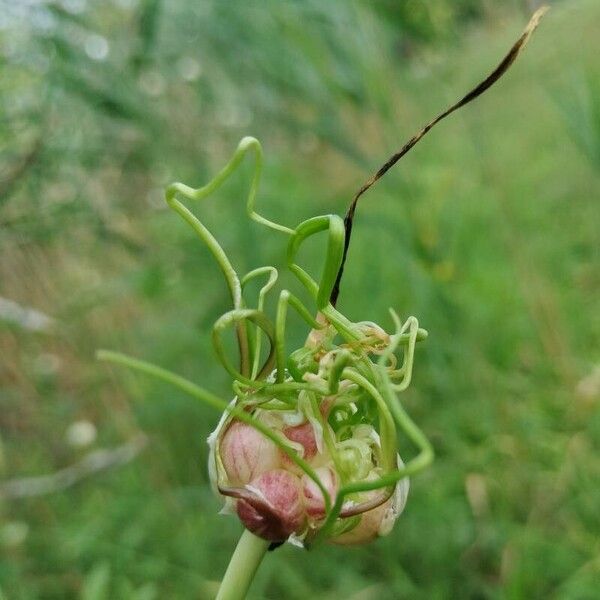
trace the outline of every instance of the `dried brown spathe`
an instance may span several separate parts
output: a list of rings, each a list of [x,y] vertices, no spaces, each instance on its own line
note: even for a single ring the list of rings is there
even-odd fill
[[[330,301],[335,306],[339,293],[339,288],[350,242],[354,215],[358,201],[363,194],[372,186],[393,166],[419,142],[435,125],[455,111],[478,97],[499,80],[514,62],[524,48],[543,16],[550,7],[542,5],[533,15],[519,38],[495,69],[482,81],[457,102],[438,115],[421,129],[397,152],[392,155],[379,170],[367,180],[354,196],[345,217],[345,228],[346,232],[343,258],[334,287],[331,294]]]

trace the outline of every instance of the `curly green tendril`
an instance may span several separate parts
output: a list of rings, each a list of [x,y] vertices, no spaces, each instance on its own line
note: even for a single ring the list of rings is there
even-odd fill
[[[383,490],[384,494],[380,502],[391,495],[397,482],[420,471],[432,461],[433,451],[426,437],[402,407],[397,394],[407,388],[411,379],[416,342],[428,336],[413,316],[404,323],[391,311],[395,331],[386,342],[369,338],[371,324],[352,322],[329,302],[343,260],[346,235],[343,219],[337,215],[324,215],[311,218],[291,228],[263,217],[254,209],[262,168],[262,147],[254,137],[245,137],[241,141],[231,159],[209,183],[196,189],[181,183],[169,184],[165,195],[167,204],[187,222],[212,253],[224,276],[231,296],[232,308],[217,319],[212,330],[212,339],[217,358],[231,377],[236,400],[230,403],[176,374],[157,366],[119,353],[102,350],[98,352],[98,358],[128,367],[165,381],[221,412],[227,411],[234,417],[254,427],[278,446],[320,489],[325,500],[326,516],[312,544],[325,539],[333,532],[348,496],[371,490]],[[332,438],[331,428],[318,407],[323,400],[337,395],[342,381],[354,386],[357,397],[363,396],[376,412],[370,419],[379,423],[381,477],[367,481],[343,481],[344,468],[340,468],[342,484],[335,498],[331,498],[325,486],[314,470],[285,439],[255,417],[246,408],[259,405],[265,409],[296,410],[300,391],[309,397],[311,418],[318,422],[324,433],[324,441],[337,467],[342,465],[339,447]],[[238,167],[250,151],[254,157],[254,169],[246,204],[247,215],[259,224],[289,236],[286,258],[287,266],[314,301],[315,308],[311,311],[299,298],[286,289],[279,292],[274,323],[264,311],[265,299],[277,282],[278,270],[271,266],[257,268],[240,277],[218,241],[200,220],[180,199],[199,202],[214,193]],[[318,282],[295,260],[299,250],[311,237],[326,231],[327,246],[321,274]],[[285,342],[288,308],[293,309],[311,330],[304,347],[288,355]],[[398,428],[417,448],[419,453],[402,468],[397,467]],[[224,348],[221,335],[230,327],[236,331],[239,353],[239,367],[232,363]],[[255,308],[247,304],[243,292],[248,282],[260,278],[266,281],[259,290]],[[328,353],[335,357],[327,373],[318,375],[312,355]],[[262,345],[265,337],[269,344],[269,352],[261,365]],[[398,368],[395,353],[401,347],[403,351],[402,365]],[[376,363],[371,358],[372,353],[380,354]]]

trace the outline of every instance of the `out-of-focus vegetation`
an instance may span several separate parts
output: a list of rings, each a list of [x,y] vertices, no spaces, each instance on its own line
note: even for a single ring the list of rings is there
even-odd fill
[[[210,2],[139,0],[34,2],[2,0],[0,12],[0,481],[58,472],[96,448],[119,446],[144,431],[151,442],[135,460],[57,492],[24,498],[0,497],[0,598],[23,600],[35,598],[210,598],[241,530],[235,518],[218,516],[219,503],[207,487],[205,440],[219,416],[174,390],[94,362],[98,346],[122,350],[171,368],[229,398],[228,377],[214,364],[208,330],[228,304],[226,289],[211,259],[186,225],[165,209],[161,189],[173,179],[199,185],[224,162],[244,134],[262,139],[267,159],[259,198],[264,214],[291,225],[318,213],[343,212],[354,191],[416,128],[482,78],[515,39],[531,7],[527,3],[457,2]],[[404,402],[434,443],[438,458],[430,470],[413,481],[407,509],[391,536],[363,549],[322,548],[309,553],[286,546],[267,556],[253,588],[253,598],[595,598],[600,578],[600,209],[600,68],[598,64],[600,8],[596,2],[570,0],[556,5],[513,70],[491,92],[441,126],[362,200],[339,304],[352,318],[388,323],[387,306],[418,317],[431,336],[418,352],[415,381]],[[242,207],[249,169],[199,208],[240,269],[283,262],[284,239],[247,220]],[[32,306],[54,320],[22,312]],[[299,323],[293,333],[299,345],[305,334]]]

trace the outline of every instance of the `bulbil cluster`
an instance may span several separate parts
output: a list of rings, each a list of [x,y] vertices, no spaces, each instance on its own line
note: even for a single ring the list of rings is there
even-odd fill
[[[262,389],[248,391],[234,400],[233,405],[267,428],[278,439],[274,441],[250,424],[230,415],[225,416],[209,440],[210,449],[209,468],[216,490],[227,498],[226,512],[236,512],[245,527],[260,537],[273,542],[289,541],[309,545],[323,528],[341,489],[350,485],[372,484],[403,465],[392,440],[386,438],[396,430],[375,386],[379,367],[370,359],[390,352],[395,341],[374,323],[351,324],[358,337],[353,343],[336,344],[337,331],[331,326],[312,331],[305,346],[288,357],[284,383],[274,390],[276,372]],[[347,493],[336,518],[327,524],[327,541],[339,544],[361,544],[388,533],[404,507],[408,491],[408,479],[402,479],[383,488]],[[401,376],[394,355],[388,354],[394,358],[383,367],[385,377]],[[381,435],[378,429],[381,423],[384,427]]]

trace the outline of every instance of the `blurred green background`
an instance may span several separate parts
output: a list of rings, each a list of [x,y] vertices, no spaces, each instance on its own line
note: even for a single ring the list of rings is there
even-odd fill
[[[97,347],[121,350],[174,369],[229,399],[229,379],[214,360],[209,337],[210,325],[229,305],[226,288],[210,256],[187,226],[165,208],[161,190],[173,179],[200,186],[226,161],[244,134],[260,138],[267,155],[259,202],[264,215],[292,226],[312,215],[343,211],[362,182],[423,123],[478,82],[514,43],[536,3],[475,0],[366,1],[0,0],[0,595],[1,599],[66,598],[97,599],[211,598],[242,528],[235,518],[216,515],[220,505],[207,486],[205,439],[220,416],[173,389],[94,361]],[[418,317],[431,336],[418,350],[414,384],[404,396],[406,407],[432,440],[437,456],[434,466],[414,480],[406,511],[390,536],[360,549],[324,547],[308,553],[287,545],[266,557],[253,588],[251,598],[387,599],[402,598],[598,598],[600,577],[600,54],[600,4],[592,0],[557,1],[514,68],[487,94],[439,126],[361,201],[339,305],[350,318],[390,324],[387,307]],[[284,265],[284,238],[247,220],[243,207],[251,170],[249,164],[199,210],[241,271],[265,264]],[[58,490],[33,488],[27,480],[101,457],[97,450],[125,448],[145,433],[149,443],[133,458]],[[307,332],[295,322],[291,337],[300,345]]]

